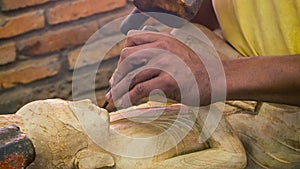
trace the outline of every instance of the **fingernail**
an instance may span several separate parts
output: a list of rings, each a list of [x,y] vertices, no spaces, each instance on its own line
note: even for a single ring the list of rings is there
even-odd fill
[[[106,97],[105,95],[106,100],[110,100],[111,98],[111,92],[109,91],[106,95]]]

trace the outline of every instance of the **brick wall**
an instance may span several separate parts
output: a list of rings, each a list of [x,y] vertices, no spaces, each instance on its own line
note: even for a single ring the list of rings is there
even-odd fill
[[[81,48],[90,36],[109,22],[115,19],[126,15],[132,10],[133,6],[125,0],[19,0],[0,0],[0,106],[0,114],[7,113],[14,113],[18,108],[31,101],[39,99],[55,98],[72,99],[72,77],[75,64]],[[108,80],[114,70],[122,44],[118,43],[105,57],[105,61],[101,63],[101,68],[98,70],[96,78],[96,95],[98,99],[104,96],[105,91],[108,85]],[[107,46],[101,46],[101,50],[106,51],[109,46],[110,39],[119,38],[118,29],[111,29],[107,31],[107,36],[101,37],[101,40],[106,42]],[[80,69],[88,69],[90,65],[95,64],[95,58],[89,57],[79,64]],[[78,78],[84,80],[88,71],[83,71]],[[92,57],[99,49],[88,51]],[[84,93],[79,93],[83,96],[94,91],[88,90]],[[94,44],[89,44],[89,46],[97,45],[96,39]]]

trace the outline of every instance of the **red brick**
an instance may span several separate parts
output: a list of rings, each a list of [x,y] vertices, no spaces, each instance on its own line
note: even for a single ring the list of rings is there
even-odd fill
[[[69,21],[76,20],[76,19],[85,17],[90,16],[94,14],[105,12],[118,8],[122,7],[126,5],[126,0],[77,0],[79,1],[64,2],[66,3],[59,4],[56,6],[50,9],[47,13],[47,17],[49,24],[55,24],[64,22]]]
[[[50,57],[34,60],[30,60],[22,62],[14,67],[8,70],[0,72],[0,89],[3,88],[10,88],[15,86],[18,84],[24,84],[48,77],[56,75],[59,72],[60,68],[60,64],[58,58],[58,56],[50,56]]]
[[[7,44],[0,46],[0,65],[6,64],[11,62],[15,61],[16,57],[16,48],[15,43],[11,43]]]
[[[116,39],[123,40],[121,39],[126,37],[122,37],[122,35],[116,33],[120,33],[120,25],[122,21],[122,20],[118,18],[122,18],[123,16],[127,16],[132,10],[134,6],[129,4],[124,8],[117,10],[119,11],[114,12],[114,15],[109,14],[111,13],[104,14],[101,18],[97,20],[98,26],[101,27],[101,34],[100,33],[98,37],[92,39],[102,40],[101,41],[97,41],[93,43],[86,46],[89,50],[85,53],[85,57],[78,60],[77,59],[79,55],[82,48],[82,47],[76,49],[69,52],[68,55],[69,69],[72,70],[75,68],[75,63],[77,67],[78,68],[83,67],[89,65],[97,63],[97,60],[99,60],[99,53],[102,53],[107,52],[102,61],[118,56],[120,52],[124,46],[124,41],[122,41],[118,43],[114,46],[112,47],[111,41]],[[112,21],[114,22],[108,27],[102,27],[103,26]],[[118,19],[115,21],[113,20]]]
[[[73,99],[85,99],[82,97],[87,94],[96,90],[106,88],[109,86],[109,80],[110,78],[117,66],[118,61],[117,59],[105,64],[105,63],[101,65],[100,66],[97,71],[98,72],[92,72],[87,69],[82,68],[79,74],[79,72],[75,72],[72,77],[69,77],[72,82],[72,93]],[[89,83],[87,82],[91,82],[90,80],[95,78],[95,82]]]
[[[78,48],[68,53],[69,70],[73,70],[74,69],[76,64],[76,68],[80,68],[89,65],[94,64],[101,61],[107,60],[114,57],[119,56],[120,52],[124,46],[124,36],[119,34],[116,35],[107,37],[106,38],[85,46],[85,49],[83,53],[82,48]],[[117,44],[113,44],[113,41],[119,42]],[[80,52],[82,52],[80,56],[80,60],[79,58],[78,60]],[[105,54],[104,56],[102,55]],[[102,59],[100,58],[103,57]]]
[[[110,13],[105,14],[104,16],[99,19],[98,20],[98,25],[101,29],[101,33],[107,35],[113,34],[119,32],[120,32],[120,27],[121,23],[129,13],[133,10],[134,6],[129,4],[125,7],[123,8],[114,13],[113,15]],[[109,23],[109,27],[108,25]]]
[[[50,0],[0,0],[1,8],[2,11],[6,11],[15,9],[22,8],[29,6],[33,6],[35,5],[42,4],[49,1]]]
[[[43,11],[37,11],[33,12],[27,13],[13,17],[8,17],[0,16],[0,39],[3,38],[7,38],[22,34],[28,32],[32,30],[40,29],[40,28],[44,27],[45,23],[45,19],[43,13]]]
[[[72,46],[79,45],[85,43],[88,38],[95,32],[97,31],[97,24],[96,22],[92,22],[90,23],[85,24],[78,26],[74,26],[66,27],[57,31],[50,31],[39,36],[35,36],[28,39],[23,40],[17,43],[17,49],[20,53],[24,55],[31,56],[52,52],[67,48],[67,47]]]

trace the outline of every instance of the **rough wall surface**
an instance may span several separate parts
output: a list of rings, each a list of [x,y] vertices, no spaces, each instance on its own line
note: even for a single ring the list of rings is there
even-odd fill
[[[133,7],[131,3],[124,0],[66,0],[62,1],[52,0],[0,0],[0,114],[14,113],[22,106],[27,103],[34,100],[52,98],[60,98],[72,100],[72,78],[77,58],[80,53],[82,47],[91,36],[98,30],[111,21],[129,14]],[[105,57],[97,73],[95,87],[94,89],[88,90],[84,93],[80,93],[83,97],[96,90],[97,99],[102,98],[108,85],[108,80],[115,68],[118,58],[118,56],[123,44],[119,43],[116,47],[112,48],[109,53]],[[89,51],[90,57],[85,58],[82,63],[78,63],[79,67],[83,70],[78,78],[85,78],[88,71],[84,71],[84,69],[88,70],[90,66],[96,63],[95,58],[95,53],[103,51],[104,53],[110,46],[109,41],[124,36],[119,33],[117,28],[107,30],[106,35],[100,38],[108,47],[102,44],[101,49],[93,50],[93,48]],[[94,45],[97,45],[96,39]]]

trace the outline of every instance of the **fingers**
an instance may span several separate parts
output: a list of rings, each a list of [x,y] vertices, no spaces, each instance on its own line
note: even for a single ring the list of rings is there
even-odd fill
[[[132,78],[131,83],[129,87],[131,89],[139,83],[152,79],[158,76],[159,76],[159,75],[162,71],[158,69],[145,69],[142,71],[140,71],[137,75]]]
[[[121,52],[120,57],[118,64],[118,66],[111,79],[110,80],[110,84],[112,85],[118,83],[125,75],[131,71],[147,64],[147,63],[151,58],[152,57],[159,55],[160,52],[157,51],[152,49],[158,49],[162,47],[161,43],[157,40],[161,39],[166,36],[170,36],[167,34],[160,33],[148,31],[143,31],[131,30],[133,31],[129,31],[125,47]],[[126,63],[120,64],[125,60],[126,60],[129,59]]]
[[[113,86],[120,82],[128,73],[138,69],[146,65],[151,61],[149,60],[155,60],[155,57],[159,57],[161,54],[162,53],[161,50],[157,50],[152,48],[148,48],[146,49],[140,50],[132,54],[121,62],[113,74],[111,80],[110,78],[110,82],[111,86]]]
[[[120,54],[120,58],[118,64],[119,64],[124,60],[130,56],[135,55],[137,55],[137,51],[138,52],[145,49],[155,48],[157,46],[154,42],[154,44],[152,43],[148,43],[150,44],[144,44],[137,46],[127,47],[123,48],[123,49]]]
[[[180,90],[176,82],[171,76],[166,73],[162,72],[164,71],[159,71],[159,74],[154,76],[154,77],[144,81],[140,80],[141,82],[135,84],[129,91],[127,90],[122,96],[115,100],[114,100],[115,105],[122,108],[128,107],[142,99],[149,96],[153,92],[157,89],[161,91],[163,91],[165,96],[174,100],[180,101],[181,96],[180,94]],[[145,71],[136,77],[143,79],[144,76],[151,77],[150,75],[156,74],[154,72],[158,73],[158,69],[154,71],[150,70],[149,71]]]
[[[161,70],[155,69],[150,69],[140,70],[145,68],[143,68],[142,66],[142,68],[129,73],[117,84],[111,89],[111,92],[113,97],[108,101],[117,100],[123,95],[127,92],[134,88],[134,87],[140,83],[150,80],[158,76],[161,72]]]
[[[161,81],[159,77],[157,77],[141,83],[139,83],[133,87],[134,88],[128,92],[119,99],[116,101],[115,105],[117,105],[119,107],[126,107],[130,106],[134,103],[145,97],[148,97],[151,92],[152,91],[156,89],[160,89],[161,83],[158,83]]]
[[[160,71],[158,70],[147,70],[141,71],[137,76],[134,72],[146,65],[150,65],[151,60],[153,60],[157,57],[162,54],[163,43],[167,43],[168,41],[163,39],[169,38],[171,35],[166,34],[148,31],[138,31],[134,30],[129,32],[126,41],[125,48],[122,50],[117,68],[110,79],[110,83],[112,87],[111,93],[109,93],[107,97],[109,101],[116,98],[118,99],[124,95],[128,90],[132,90],[138,93],[141,85],[151,83],[153,78],[159,75]],[[139,99],[144,96],[140,96]]]
[[[171,37],[172,36],[166,33],[156,32],[151,31],[147,31],[143,30],[144,31],[138,30],[132,30],[128,32],[127,37],[125,44],[125,47],[137,46],[139,45],[156,42],[157,41],[160,39],[167,37]]]

